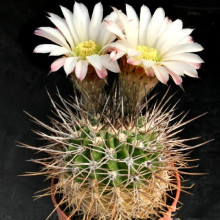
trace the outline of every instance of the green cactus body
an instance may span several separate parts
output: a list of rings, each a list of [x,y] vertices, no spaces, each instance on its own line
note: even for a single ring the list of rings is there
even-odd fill
[[[77,176],[73,179],[77,182],[96,180],[99,184],[107,184],[110,186],[116,186],[130,188],[135,184],[139,188],[142,184],[146,184],[146,180],[151,176],[152,172],[156,172],[160,163],[158,158],[161,157],[163,146],[155,143],[158,135],[154,132],[145,133],[140,131],[140,127],[144,125],[139,119],[138,127],[135,129],[122,131],[121,133],[117,134],[109,129],[93,130],[87,125],[77,128],[77,132],[78,136],[69,141],[67,162],[69,163],[68,167],[72,166],[78,169],[78,174],[74,173]],[[96,121],[91,122],[92,127],[95,127]],[[152,142],[154,147],[151,149]]]
[[[41,163],[44,167],[42,170],[42,174],[48,173],[48,177],[58,179],[57,183],[53,186],[52,190],[57,194],[63,196],[61,203],[65,206],[68,211],[68,219],[71,219],[77,212],[83,215],[83,219],[96,219],[100,220],[119,219],[125,220],[130,219],[157,219],[165,214],[169,208],[174,208],[167,203],[168,192],[177,189],[175,182],[176,173],[180,169],[187,167],[188,157],[188,153],[185,153],[186,148],[191,149],[185,143],[189,139],[179,139],[174,136],[179,132],[180,127],[186,123],[181,121],[178,123],[170,123],[173,119],[174,109],[166,108],[164,104],[155,105],[151,110],[146,109],[146,114],[141,114],[130,117],[130,114],[124,116],[117,105],[118,110],[112,112],[112,108],[111,104],[117,103],[113,98],[110,102],[102,114],[97,113],[92,115],[86,112],[81,107],[79,102],[76,109],[77,116],[71,111],[75,106],[68,102],[62,101],[66,105],[62,109],[58,105],[56,109],[57,115],[61,118],[51,120],[53,127],[47,127],[52,135],[39,132],[40,136],[50,143],[40,148],[31,146],[28,148],[49,154],[49,158],[36,160],[37,164]]]

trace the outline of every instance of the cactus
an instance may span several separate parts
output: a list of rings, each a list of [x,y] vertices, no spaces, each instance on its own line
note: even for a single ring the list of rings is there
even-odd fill
[[[178,122],[172,125],[171,122],[174,117],[174,111],[175,105],[171,108],[167,108],[163,98],[159,104],[155,104],[151,109],[147,109],[144,115],[138,113],[136,117],[131,118],[127,116],[115,118],[110,116],[124,115],[119,109],[117,113],[111,114],[111,109],[117,109],[107,104],[102,113],[93,116],[86,112],[80,104],[73,104],[72,102],[63,100],[60,96],[63,107],[51,101],[56,111],[57,119],[51,119],[52,126],[47,125],[34,118],[36,122],[53,133],[49,135],[41,132],[36,133],[50,142],[46,145],[39,148],[26,145],[23,146],[31,149],[48,153],[50,156],[45,159],[34,159],[32,161],[43,165],[42,174],[47,174],[49,178],[56,178],[58,181],[52,190],[55,194],[62,194],[62,198],[58,205],[64,204],[66,212],[70,218],[77,213],[81,214],[86,218],[107,219],[129,219],[134,218],[149,219],[156,219],[164,214],[170,206],[167,202],[168,197],[168,192],[175,189],[175,173],[187,167],[188,155],[185,151],[193,148],[184,143],[190,139],[179,139],[174,135],[179,132],[181,127],[190,121],[182,122],[183,118]]]
[[[32,173],[28,175],[47,175],[48,179],[52,178],[52,189],[40,196],[53,194],[60,195],[57,207],[61,205],[69,220],[76,214],[80,214],[85,219],[111,220],[116,219],[122,220],[129,219],[171,219],[171,213],[175,210],[179,195],[180,187],[180,181],[179,174],[184,173],[183,169],[188,169],[189,156],[187,151],[200,145],[188,146],[185,142],[194,138],[181,139],[176,136],[181,130],[184,125],[196,118],[183,122],[185,115],[180,114],[176,116],[174,112],[176,105],[172,107],[166,107],[170,99],[166,97],[167,92],[158,104],[150,105],[149,94],[159,82],[166,84],[171,76],[177,85],[182,85],[182,76],[198,77],[197,71],[203,61],[199,56],[192,53],[203,50],[203,46],[192,42],[190,29],[182,29],[182,21],[178,20],[173,22],[166,18],[162,8],[157,8],[152,17],[149,10],[144,4],[141,8],[140,19],[131,5],[126,5],[126,14],[114,7],[114,11],[103,19],[103,8],[101,2],[95,5],[91,18],[85,5],[75,2],[73,9],[73,13],[61,6],[64,19],[49,12],[49,19],[56,27],[40,27],[34,33],[55,43],[38,45],[33,51],[37,53],[49,53],[53,56],[63,56],[51,63],[51,72],[55,72],[63,66],[64,70],[72,79],[74,86],[74,100],[64,100],[59,94],[61,105],[50,99],[55,110],[55,118],[50,118],[52,125],[47,125],[32,117],[39,124],[51,133],[36,132],[39,136],[48,141],[46,145],[39,148],[23,144],[24,147],[46,153],[50,156],[45,158],[30,160],[43,166],[41,172]],[[177,190],[173,204],[169,203],[168,198],[173,199]],[[114,76],[109,72],[120,73]]]
[[[158,133],[147,133],[141,130],[141,126],[132,129],[131,131],[127,130],[121,131],[117,133],[111,129],[107,129],[99,130],[96,123],[93,121],[76,128],[75,137],[69,141],[69,145],[66,151],[66,161],[71,170],[80,172],[81,170],[85,171],[76,177],[77,181],[82,182],[87,175],[89,179],[94,179],[99,182],[120,187],[122,185],[126,187],[132,183],[135,184],[144,184],[151,174],[152,170],[156,171],[161,164],[159,160],[162,155],[163,146],[156,143],[154,143]]]

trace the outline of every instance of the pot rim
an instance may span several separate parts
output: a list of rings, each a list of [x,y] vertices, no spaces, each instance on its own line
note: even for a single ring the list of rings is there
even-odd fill
[[[68,219],[67,215],[63,212],[59,206],[59,205],[56,200],[54,190],[53,192],[53,188],[52,186],[54,186],[55,182],[55,178],[52,178],[51,180],[51,195],[52,201],[57,212],[60,217],[61,215],[63,219]]]
[[[173,218],[171,218],[172,212],[175,212],[176,210],[177,204],[179,200],[181,188],[181,183],[180,176],[177,170],[176,172],[176,178],[177,184],[176,182],[177,187],[176,190],[176,194],[173,202],[170,208],[167,212],[168,213],[164,214],[163,218],[158,219],[160,220],[173,220]]]

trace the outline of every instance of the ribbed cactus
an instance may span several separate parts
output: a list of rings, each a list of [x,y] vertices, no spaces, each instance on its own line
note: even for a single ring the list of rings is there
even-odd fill
[[[62,198],[58,205],[65,204],[65,211],[70,218],[76,214],[81,214],[86,218],[107,219],[128,219],[135,218],[148,219],[146,218],[155,219],[164,215],[171,204],[167,203],[168,192],[173,190],[177,187],[175,183],[177,171],[181,173],[181,169],[187,167],[188,155],[185,151],[193,148],[184,143],[190,139],[179,139],[174,136],[181,131],[181,127],[190,121],[184,122],[180,121],[172,124],[175,107],[167,108],[164,99],[159,103],[146,110],[144,115],[137,113],[137,117],[124,116],[119,107],[112,115],[111,109],[117,109],[112,103],[119,104],[113,101],[105,106],[102,113],[92,116],[83,109],[80,103],[76,104],[64,100],[60,97],[63,104],[63,107],[52,102],[56,112],[57,119],[51,119],[52,126],[47,125],[34,118],[37,123],[50,131],[50,135],[40,132],[36,133],[48,141],[48,145],[39,148],[26,145],[23,146],[31,149],[48,153],[50,157],[43,159],[35,159],[32,161],[43,165],[42,174],[47,174],[49,178],[54,178],[58,180],[52,191],[57,194],[62,194]],[[175,196],[171,194],[169,197]]]
[[[83,120],[73,128],[72,138],[69,138],[63,147],[64,152],[62,161],[58,166],[65,167],[66,172],[62,174],[61,180],[69,182],[69,184],[63,184],[62,187],[68,196],[68,201],[76,199],[73,203],[74,208],[78,206],[77,196],[83,198],[83,194],[89,187],[90,189],[80,205],[82,210],[84,210],[91,205],[92,200],[98,200],[100,204],[97,208],[96,217],[101,218],[108,218],[114,214],[114,206],[110,205],[109,209],[103,209],[102,206],[105,206],[105,201],[112,201],[116,209],[124,209],[129,217],[149,217],[149,213],[154,213],[153,209],[160,207],[163,200],[163,195],[168,188],[168,184],[154,179],[156,186],[151,184],[153,175],[158,174],[160,178],[168,180],[168,172],[161,172],[160,168],[164,166],[164,148],[162,144],[158,142],[158,135],[157,131],[146,132],[145,117],[139,117],[136,126],[132,126],[129,130],[122,127],[116,130],[114,127],[103,126],[102,124],[98,124],[98,120],[86,120],[86,124]],[[155,195],[155,193],[158,189],[158,185],[161,191]],[[86,215],[92,215],[87,209]],[[113,201],[116,195],[118,202]],[[90,205],[82,205],[89,201]],[[146,212],[143,216],[143,208]],[[139,206],[140,210],[136,210]]]
[[[90,179],[94,179],[98,182],[96,183],[113,185],[121,187],[133,187],[133,185],[140,186],[146,183],[147,179],[149,179],[152,173],[158,171],[158,166],[162,166],[161,159],[163,152],[163,146],[156,143],[157,134],[156,132],[148,133],[141,131],[141,126],[135,127],[131,131],[127,130],[115,131],[111,129],[107,129],[99,130],[96,123],[94,121],[92,126],[85,125],[81,127],[77,127],[74,138],[69,141],[70,143],[66,151],[66,162],[71,171],[77,176],[73,180],[80,182],[84,181],[87,176],[89,178],[85,181],[90,181]]]

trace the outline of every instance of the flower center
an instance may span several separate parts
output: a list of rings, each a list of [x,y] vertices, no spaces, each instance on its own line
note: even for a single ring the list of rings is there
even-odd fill
[[[84,59],[86,59],[86,56],[91,56],[89,55],[97,54],[101,49],[101,47],[97,45],[94,41],[90,40],[89,41],[85,41],[80,43],[74,48],[74,52],[75,52],[77,56],[81,56]]]
[[[145,46],[138,45],[137,48],[137,50],[141,52],[141,56],[140,58],[142,59],[149,60],[157,62],[159,61],[158,53],[156,49],[152,48],[149,48]]]

